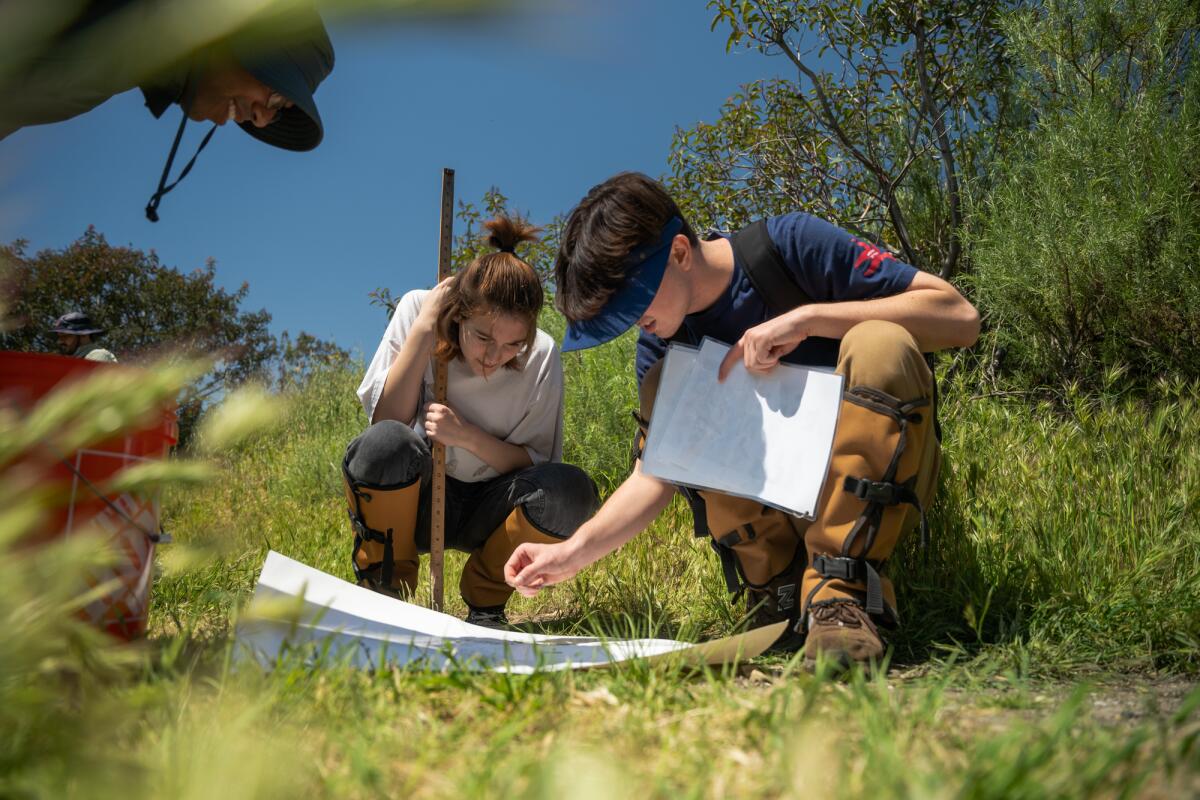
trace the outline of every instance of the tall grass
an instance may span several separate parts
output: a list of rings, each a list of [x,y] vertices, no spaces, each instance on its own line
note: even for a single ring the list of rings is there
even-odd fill
[[[636,382],[633,365],[636,331],[631,331],[606,346],[563,354],[565,387],[564,444],[564,460],[588,471],[605,495],[626,478],[632,462],[632,450],[636,425],[631,412],[637,408]],[[566,324],[560,314],[546,309],[539,324],[560,342]]]
[[[889,568],[897,580],[904,624],[893,638],[901,661],[916,661],[944,652],[999,654],[1057,671],[1085,665],[1200,672],[1200,414],[1200,386],[1163,382],[1157,405],[1121,395],[1073,394],[1053,405],[1010,396],[972,396],[972,384],[962,375],[943,395],[944,461],[939,497],[930,514],[934,533],[928,553],[907,540]],[[172,496],[170,522],[182,537],[221,542],[224,556],[209,569],[160,584],[157,606],[166,630],[185,623],[208,630],[224,630],[235,601],[248,593],[268,546],[349,579],[349,537],[341,491],[340,461],[343,447],[366,423],[354,397],[355,371],[321,372],[294,400],[287,424],[228,455],[220,484]],[[706,542],[694,539],[688,510],[677,501],[649,530],[569,583],[531,600],[514,598],[509,610],[556,630],[637,625],[663,633],[715,634],[729,631],[738,618]],[[628,473],[635,401],[630,338],[609,347],[567,355],[566,459],[589,469],[606,494]],[[451,553],[451,584],[462,557]],[[449,611],[464,611],[452,590]]]
[[[962,643],[998,643],[1036,651],[1045,665],[1067,670],[1083,664],[1199,672],[1200,660],[1200,385],[1163,381],[1156,390],[1162,399],[1152,406],[1130,396],[1068,393],[1062,403],[1032,402],[1021,396],[973,397],[965,379],[949,390],[943,413],[946,456],[941,491],[933,512],[935,540],[928,554],[921,554],[911,541],[897,570],[909,623],[900,643],[915,655],[951,637]]]
[[[257,713],[248,701],[197,724],[183,711],[192,685],[188,676],[167,688],[163,675],[172,672],[185,641],[162,640],[124,646],[82,620],[81,609],[112,591],[112,585],[95,578],[124,557],[101,530],[79,529],[69,537],[45,541],[38,537],[47,515],[65,495],[46,480],[45,467],[58,457],[142,426],[206,367],[196,363],[160,363],[143,374],[116,368],[96,371],[85,382],[66,382],[31,409],[0,405],[0,646],[0,797],[106,797],[165,794],[174,797],[208,797],[226,781],[235,787],[222,796],[269,796],[288,783],[278,760],[250,766],[236,760],[246,740],[242,732]],[[112,481],[124,491],[146,492],[205,479],[210,474],[202,463],[181,459],[168,464],[146,464],[127,470]],[[210,447],[218,450],[245,428],[248,416],[262,421],[262,397],[249,408],[236,396],[227,404],[235,413],[215,414],[205,436]],[[159,746],[171,750],[170,770],[160,759]],[[158,726],[171,731],[164,740],[156,740]],[[221,739],[211,727],[226,722]]]
[[[271,673],[233,668],[230,632],[268,546],[348,579],[350,546],[338,466],[345,443],[366,424],[354,395],[357,371],[330,368],[290,394],[282,424],[223,447],[240,414],[198,437],[214,462],[216,479],[202,485],[169,485],[164,523],[179,543],[163,550],[149,639],[142,648],[121,648],[70,621],[72,565],[97,557],[92,549],[14,552],[8,540],[0,564],[0,796],[55,797],[535,796],[779,796],[822,791],[843,796],[1085,797],[1100,794],[1188,795],[1200,787],[1200,691],[1187,692],[1197,670],[1196,386],[1164,387],[1170,401],[1152,408],[1124,398],[1072,398],[1067,411],[1003,397],[972,397],[965,381],[948,388],[944,411],[946,465],[929,554],[908,543],[894,564],[907,623],[896,639],[896,662],[923,661],[926,677],[852,675],[847,683],[802,673],[794,662],[768,657],[749,671],[690,674],[633,663],[603,672],[526,676],[388,671],[372,673],[286,661]],[[686,509],[674,504],[651,529],[568,584],[511,606],[512,613],[549,629],[701,636],[729,631],[737,618],[707,544],[693,539]],[[587,463],[609,489],[628,467],[628,431],[610,432],[634,405],[627,342],[568,361],[568,457]],[[1095,684],[1075,690],[1053,679],[1087,664]],[[1122,700],[1120,722],[1104,715],[1131,683],[1146,700]],[[456,554],[447,565],[451,584],[462,561]],[[8,443],[24,419],[2,428]],[[585,415],[574,404],[595,402]]]

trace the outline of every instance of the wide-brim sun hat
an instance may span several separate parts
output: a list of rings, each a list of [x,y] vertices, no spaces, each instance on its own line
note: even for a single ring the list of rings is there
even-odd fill
[[[75,335],[96,335],[105,333],[106,329],[96,326],[87,314],[78,311],[65,314],[56,319],[49,331],[53,333]]]
[[[292,9],[286,18],[276,21],[274,29],[265,31],[262,25],[242,36],[236,50],[242,66],[257,79],[293,103],[292,107],[281,109],[278,119],[261,129],[250,122],[239,123],[240,127],[251,136],[270,145],[293,151],[307,151],[316,148],[323,139],[323,124],[313,96],[318,86],[331,72],[334,66],[334,51],[323,24],[315,9]]]
[[[562,353],[593,347],[613,340],[635,325],[652,303],[664,276],[674,238],[682,230],[683,222],[679,217],[673,217],[662,229],[657,238],[631,251],[624,263],[625,279],[620,289],[612,295],[598,313],[589,319],[569,322],[561,347]]]
[[[291,102],[292,106],[280,109],[275,120],[261,129],[250,122],[239,123],[240,127],[254,138],[276,147],[292,151],[307,151],[316,148],[323,140],[323,124],[313,97],[316,88],[334,68],[334,52],[320,16],[312,6],[302,4],[295,6],[289,4],[277,14],[258,20],[225,43],[240,65],[260,82]],[[215,124],[202,139],[193,156],[174,181],[168,183],[169,175],[188,120],[186,110],[191,100],[185,96],[179,100],[185,110],[158,184],[145,209],[146,218],[153,223],[160,219],[158,209],[163,198],[185,178],[219,126]]]

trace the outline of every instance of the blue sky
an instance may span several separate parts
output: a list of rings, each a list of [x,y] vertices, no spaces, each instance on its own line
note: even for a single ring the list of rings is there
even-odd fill
[[[125,93],[76,120],[18,131],[0,144],[0,240],[28,239],[34,249],[65,246],[92,224],[112,242],[156,251],[164,263],[186,271],[216,258],[218,279],[226,287],[251,284],[246,309],[266,308],[274,317],[273,330],[306,331],[370,354],[387,323],[383,311],[368,304],[367,292],[386,285],[396,293],[431,284],[435,276],[441,167],[455,168],[458,199],[477,200],[494,184],[539,223],[569,209],[589,187],[623,168],[663,174],[674,128],[716,119],[723,101],[749,80],[792,73],[781,59],[745,52],[725,53],[725,30],[709,31],[712,14],[702,0],[542,0],[510,14],[462,23],[404,20],[336,21],[329,29],[338,56],[335,70],[315,94],[327,131],[319,149],[302,155],[275,150],[231,127],[218,131],[186,180],[163,200],[157,225],[145,220],[142,210],[154,189],[178,122],[177,108],[157,121],[143,108],[140,92]],[[175,170],[187,161],[207,126],[190,125]]]

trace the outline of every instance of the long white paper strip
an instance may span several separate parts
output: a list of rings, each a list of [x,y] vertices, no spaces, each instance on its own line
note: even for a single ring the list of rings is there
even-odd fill
[[[596,667],[636,658],[678,658],[689,664],[723,664],[750,658],[763,652],[783,631],[785,622],[698,645],[663,639],[611,639],[542,635],[485,628],[359,587],[271,551],[267,555],[250,607],[236,630],[240,653],[269,668],[286,649],[314,656],[326,648],[333,658],[344,658],[361,669],[409,665],[440,669],[455,665],[468,670],[493,670],[520,673]],[[265,610],[288,598],[304,598],[298,621],[283,621]]]

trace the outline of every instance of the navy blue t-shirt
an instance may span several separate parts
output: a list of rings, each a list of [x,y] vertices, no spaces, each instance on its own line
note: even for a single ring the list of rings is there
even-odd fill
[[[800,289],[815,303],[868,299],[898,294],[908,288],[917,270],[871,244],[824,220],[805,213],[795,212],[766,219],[767,230],[786,267],[793,275]],[[736,343],[745,331],[775,316],[751,283],[742,266],[736,259],[729,287],[710,307],[685,317],[677,338],[698,345],[706,335],[730,345]],[[809,337],[782,359],[787,362],[812,366],[835,366],[840,340]],[[639,385],[647,369],[666,354],[667,341],[641,331],[637,347],[636,368]]]

